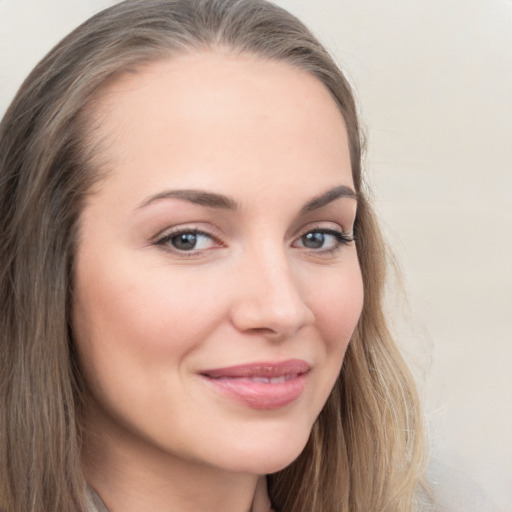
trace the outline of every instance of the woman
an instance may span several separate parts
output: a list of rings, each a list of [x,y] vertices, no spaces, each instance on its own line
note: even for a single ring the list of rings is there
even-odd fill
[[[387,330],[381,306],[385,261],[381,237],[362,185],[360,136],[354,102],[348,83],[327,53],[300,22],[274,5],[257,0],[128,0],[91,18],[52,50],[27,79],[2,121],[0,135],[1,272],[2,394],[0,496],[1,509],[11,512],[62,510],[212,510],[294,511],[415,511],[421,471],[422,439],[417,400],[411,378]]]

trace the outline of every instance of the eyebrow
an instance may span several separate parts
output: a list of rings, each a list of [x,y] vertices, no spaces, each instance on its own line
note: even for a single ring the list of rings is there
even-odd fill
[[[321,208],[340,198],[348,198],[357,200],[357,195],[355,191],[351,188],[345,185],[341,185],[331,189],[320,195],[315,197],[306,203],[301,209],[301,213],[308,213]]]
[[[218,209],[237,210],[238,208],[238,203],[229,197],[220,194],[199,190],[170,190],[154,195],[143,201],[139,207],[140,208],[147,206],[155,201],[162,199],[181,199],[202,206]]]
[[[138,208],[143,208],[156,201],[163,199],[181,199],[198,205],[216,209],[239,210],[239,205],[236,201],[229,197],[224,195],[201,190],[183,189],[185,190],[172,190],[166,191],[153,195],[141,203]],[[348,186],[341,185],[331,189],[307,202],[301,209],[302,214],[310,212],[319,209],[340,198],[344,198],[357,199],[357,194]]]

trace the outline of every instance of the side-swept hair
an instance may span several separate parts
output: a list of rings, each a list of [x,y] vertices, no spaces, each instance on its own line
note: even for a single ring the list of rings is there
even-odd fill
[[[96,14],[57,45],[35,68],[20,89],[0,125],[0,506],[6,512],[85,511],[86,489],[80,458],[81,438],[80,414],[82,385],[70,328],[70,299],[78,221],[86,196],[101,177],[91,136],[90,112],[94,111],[94,99],[109,82],[124,72],[136,72],[142,65],[188,52],[220,49],[283,62],[309,72],[327,87],[345,119],[349,137],[352,173],[359,200],[355,231],[365,295],[362,315],[346,353],[342,371],[301,455],[288,467],[269,477],[269,493],[274,507],[280,512],[410,512],[416,509],[414,497],[422,465],[422,435],[415,387],[386,327],[381,305],[385,273],[385,252],[381,235],[366,196],[361,174],[361,139],[354,99],[346,79],[327,52],[302,23],[282,9],[263,0],[129,0]]]

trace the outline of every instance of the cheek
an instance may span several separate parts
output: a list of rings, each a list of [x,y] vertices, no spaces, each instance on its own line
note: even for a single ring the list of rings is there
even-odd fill
[[[318,328],[327,346],[328,350],[336,353],[342,357],[359,319],[362,309],[364,296],[362,278],[359,266],[356,259],[345,267],[343,272],[335,273],[325,280],[322,287],[316,289],[310,293],[310,307],[314,312]]]
[[[133,381],[136,375],[149,384],[171,374],[178,376],[186,371],[187,355],[199,347],[217,327],[223,316],[222,311],[223,305],[218,296],[218,284],[211,276],[199,274],[194,276],[180,268],[173,272],[158,265],[145,267],[141,261],[125,260],[119,254],[114,258],[90,261],[84,260],[77,262],[77,269],[72,319],[73,330],[85,375],[90,384],[122,387],[123,380]]]
[[[314,314],[316,328],[322,343],[321,355],[317,361],[320,371],[314,374],[315,382],[315,394],[311,402],[315,404],[315,415],[319,414],[326,402],[339,375],[347,348],[360,316],[363,304],[363,283],[357,257],[345,260],[340,268],[328,268],[321,272],[317,279],[308,278],[306,283],[308,287],[307,292],[308,306]],[[310,284],[316,282],[316,287]]]
[[[181,406],[174,402],[179,399],[163,392],[167,389],[181,389],[190,365],[188,355],[199,347],[214,328],[219,316],[214,294],[209,293],[199,301],[196,287],[192,286],[193,280],[180,277],[185,273],[181,272],[171,276],[164,272],[142,271],[143,266],[131,265],[122,266],[118,257],[116,266],[98,263],[89,267],[77,265],[76,291],[72,314],[73,331],[83,373],[91,396],[106,410],[120,417],[133,417],[133,410],[144,411],[156,418],[171,405],[176,408]],[[197,315],[199,303],[201,307],[201,316]],[[88,271],[94,267],[93,275]],[[166,398],[167,404],[161,403]]]

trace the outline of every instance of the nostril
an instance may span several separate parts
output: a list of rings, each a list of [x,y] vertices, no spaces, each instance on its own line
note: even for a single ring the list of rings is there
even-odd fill
[[[266,336],[276,339],[286,338],[294,335],[305,326],[311,322],[313,317],[312,313],[302,301],[295,301],[293,304],[289,303],[283,307],[283,304],[274,305],[269,301],[261,301],[247,297],[239,302],[233,309],[232,315],[233,323],[238,330],[254,334]]]

